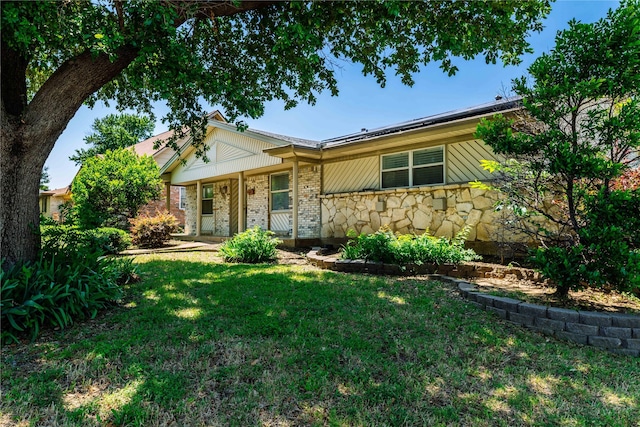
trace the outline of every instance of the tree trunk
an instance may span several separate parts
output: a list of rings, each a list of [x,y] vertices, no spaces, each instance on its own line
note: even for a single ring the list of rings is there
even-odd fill
[[[2,140],[0,152],[0,191],[2,195],[2,203],[0,207],[0,256],[3,263],[2,267],[7,268],[22,260],[35,260],[40,245],[39,228],[39,205],[38,201],[39,187],[39,176],[47,156],[39,156],[26,150],[21,149],[24,145],[22,140],[24,133],[12,126],[5,126],[7,121],[3,120],[2,133]]]

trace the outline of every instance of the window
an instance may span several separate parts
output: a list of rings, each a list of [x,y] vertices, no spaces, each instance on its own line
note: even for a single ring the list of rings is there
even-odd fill
[[[49,201],[49,197],[47,196],[43,197],[41,197],[40,202],[40,209],[41,213],[46,213],[48,210]]]
[[[289,173],[281,174],[271,175],[271,211],[285,210],[289,210]]]
[[[381,178],[382,188],[407,187],[441,184],[445,183],[444,172],[444,146],[419,150],[381,156]]]
[[[202,190],[202,215],[209,214],[213,214],[213,184],[209,185],[203,185]]]
[[[186,199],[187,201],[186,187],[179,187],[179,209],[184,210],[186,209]]]

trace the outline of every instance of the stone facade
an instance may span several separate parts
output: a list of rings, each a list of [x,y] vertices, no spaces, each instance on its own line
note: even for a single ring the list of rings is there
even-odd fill
[[[321,196],[322,221],[321,238],[344,238],[350,229],[359,233],[372,234],[382,226],[388,226],[393,232],[422,234],[426,231],[436,236],[453,237],[465,226],[471,227],[467,242],[495,242],[500,238],[506,241],[521,241],[523,237],[510,234],[500,227],[500,213],[493,209],[499,197],[495,191],[471,188],[467,183],[441,186],[334,194]]]

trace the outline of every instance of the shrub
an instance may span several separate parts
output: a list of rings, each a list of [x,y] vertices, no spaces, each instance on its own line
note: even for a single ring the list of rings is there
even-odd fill
[[[257,226],[235,235],[232,239],[225,242],[220,248],[220,252],[226,262],[237,262],[256,263],[272,261],[276,258],[277,254],[276,248],[282,241],[274,236],[273,231],[266,231]]]
[[[375,233],[357,235],[352,231],[347,235],[352,238],[342,249],[342,259],[362,259],[377,262],[392,263],[401,265],[408,264],[417,264],[434,263],[438,264],[449,263],[458,264],[465,261],[470,261],[480,258],[473,250],[464,248],[464,242],[469,231],[468,227],[463,229],[452,240],[442,237],[438,238],[425,233],[419,236],[413,235],[397,235],[391,232],[388,227],[383,227]]]
[[[162,247],[165,243],[169,241],[171,237],[171,233],[176,232],[178,228],[178,223],[176,217],[166,212],[153,217],[145,216],[140,216],[130,221],[131,225],[131,233],[133,240],[133,244],[140,247],[155,248]]]
[[[97,253],[101,255],[114,254],[126,249],[131,243],[131,239],[128,233],[122,230],[114,228],[100,228],[89,230],[83,230],[76,226],[64,225],[45,225],[40,227],[43,249],[48,256],[52,256],[56,254],[73,252],[92,253]]]
[[[37,337],[41,329],[48,326],[64,328],[72,324],[75,320],[89,317],[94,318],[98,311],[116,302],[123,295],[119,285],[135,277],[135,270],[131,259],[120,259],[100,257],[94,254],[73,250],[61,253],[49,258],[43,252],[37,262],[15,265],[9,269],[0,271],[0,320],[2,324],[1,342],[6,343],[17,341],[21,335],[28,335],[32,340]]]

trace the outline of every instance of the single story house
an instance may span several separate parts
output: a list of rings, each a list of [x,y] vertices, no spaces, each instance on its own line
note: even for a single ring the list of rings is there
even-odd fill
[[[71,201],[70,185],[65,187],[51,190],[41,190],[39,193],[39,199],[40,213],[44,216],[59,221],[63,220],[64,211],[61,208],[64,204]]]
[[[465,226],[471,227],[467,243],[481,252],[492,253],[497,242],[505,237],[493,208],[499,196],[491,191],[472,188],[469,183],[476,180],[489,181],[492,176],[479,165],[482,159],[500,159],[488,146],[473,136],[478,122],[497,113],[509,114],[521,108],[519,99],[502,99],[490,103],[418,119],[321,141],[313,141],[251,129],[243,131],[214,115],[210,117],[205,141],[209,163],[197,157],[189,139],[183,144],[179,154],[174,152],[161,169],[161,177],[167,185],[185,187],[185,233],[195,238],[206,236],[222,240],[255,225],[275,232],[291,245],[304,245],[342,242],[350,228],[359,233],[372,233],[384,226],[401,233],[422,233],[427,231],[436,236],[452,237]]]

